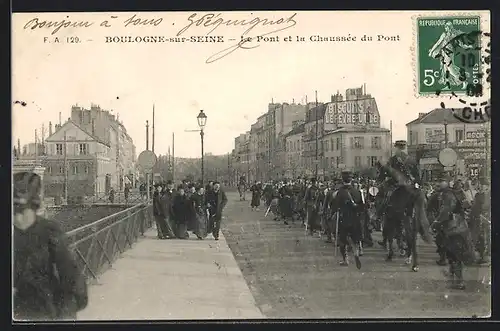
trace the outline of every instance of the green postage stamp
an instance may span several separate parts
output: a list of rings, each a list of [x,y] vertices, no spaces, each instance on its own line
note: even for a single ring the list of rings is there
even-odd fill
[[[481,20],[480,16],[444,16],[422,17],[416,17],[416,69],[417,82],[416,80],[417,95],[426,96],[448,94],[469,94],[482,85],[481,50]]]

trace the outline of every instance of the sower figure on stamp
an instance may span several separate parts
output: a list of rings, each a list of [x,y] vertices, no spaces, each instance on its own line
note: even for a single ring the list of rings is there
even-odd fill
[[[342,261],[339,263],[343,266],[348,266],[348,246],[352,247],[354,251],[354,255],[356,266],[359,270],[361,267],[360,254],[360,247],[357,243],[361,240],[361,214],[363,202],[359,190],[354,189],[351,183],[352,175],[350,171],[342,171],[342,177],[343,185],[341,186],[336,195],[332,204],[334,209],[338,211],[340,215],[339,220],[338,229],[340,248],[340,252],[342,256]]]

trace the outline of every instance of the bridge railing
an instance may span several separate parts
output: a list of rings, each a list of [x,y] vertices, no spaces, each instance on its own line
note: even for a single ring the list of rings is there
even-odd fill
[[[130,192],[127,196],[123,191],[119,191],[114,193],[112,200],[109,193],[100,192],[93,196],[86,197],[83,202],[89,204],[120,204],[133,205],[147,201],[146,200],[147,196],[135,191]]]
[[[153,209],[151,204],[141,203],[127,209],[101,219],[97,221],[70,231],[66,233],[71,248],[74,253],[84,275],[89,281],[97,280],[99,275],[110,267],[120,255],[132,246],[144,232],[152,226],[153,218]]]

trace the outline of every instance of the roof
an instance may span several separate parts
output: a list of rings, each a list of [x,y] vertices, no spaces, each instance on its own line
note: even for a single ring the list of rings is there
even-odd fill
[[[406,125],[419,124],[440,124],[446,122],[450,124],[463,123],[453,115],[453,110],[446,108],[437,108],[422,116],[406,124]]]
[[[309,109],[306,113],[306,123],[308,122],[312,122],[316,120],[316,112],[319,112],[318,116],[317,114],[317,119],[319,120],[324,118],[324,114],[325,114],[327,108],[327,104],[318,104],[318,106],[313,107]]]
[[[302,123],[294,128],[284,136],[287,137],[298,134],[306,132],[305,131],[305,123]]]
[[[56,129],[54,133],[45,139],[46,140],[48,140],[58,132],[66,125],[70,123],[74,125],[80,130],[88,135],[93,139],[98,142],[107,146],[110,147],[110,144],[104,141],[98,137],[90,133],[84,129],[79,125],[75,122],[70,119],[64,123],[64,124],[57,129]]]
[[[358,132],[368,132],[366,133],[375,132],[390,132],[390,130],[385,128],[375,127],[363,127],[359,126],[361,127],[341,127],[337,129],[325,132],[324,135],[326,135],[338,133],[343,132],[341,133]]]

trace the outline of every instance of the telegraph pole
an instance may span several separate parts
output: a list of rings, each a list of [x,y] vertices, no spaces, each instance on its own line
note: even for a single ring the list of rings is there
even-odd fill
[[[172,181],[175,182],[175,133],[172,133]]]
[[[390,120],[390,155],[392,158],[393,154],[393,145],[392,128],[392,120]],[[412,143],[410,142],[409,142],[410,144]]]
[[[152,151],[154,154],[155,144],[155,112],[155,107],[153,103],[152,123]]]
[[[448,147],[448,132],[447,128],[448,124],[446,120],[444,122],[444,132],[445,138],[444,136],[445,140],[445,147]]]
[[[146,120],[146,150],[149,150],[149,122],[150,121]]]
[[[315,176],[317,180],[318,172],[319,161],[318,159],[319,149],[318,130],[318,115],[319,111],[318,106],[317,91],[315,91],[316,104],[315,111],[315,132],[316,136],[315,164]]]
[[[37,131],[35,128],[35,164],[39,163],[38,162],[38,144]]]
[[[64,133],[64,198],[67,205],[68,199],[68,176],[67,157],[67,139],[66,130]]]
[[[232,181],[231,178],[232,178],[231,174],[230,161],[230,154],[229,152],[227,156],[227,160],[228,176],[228,181],[227,185],[229,186]]]

